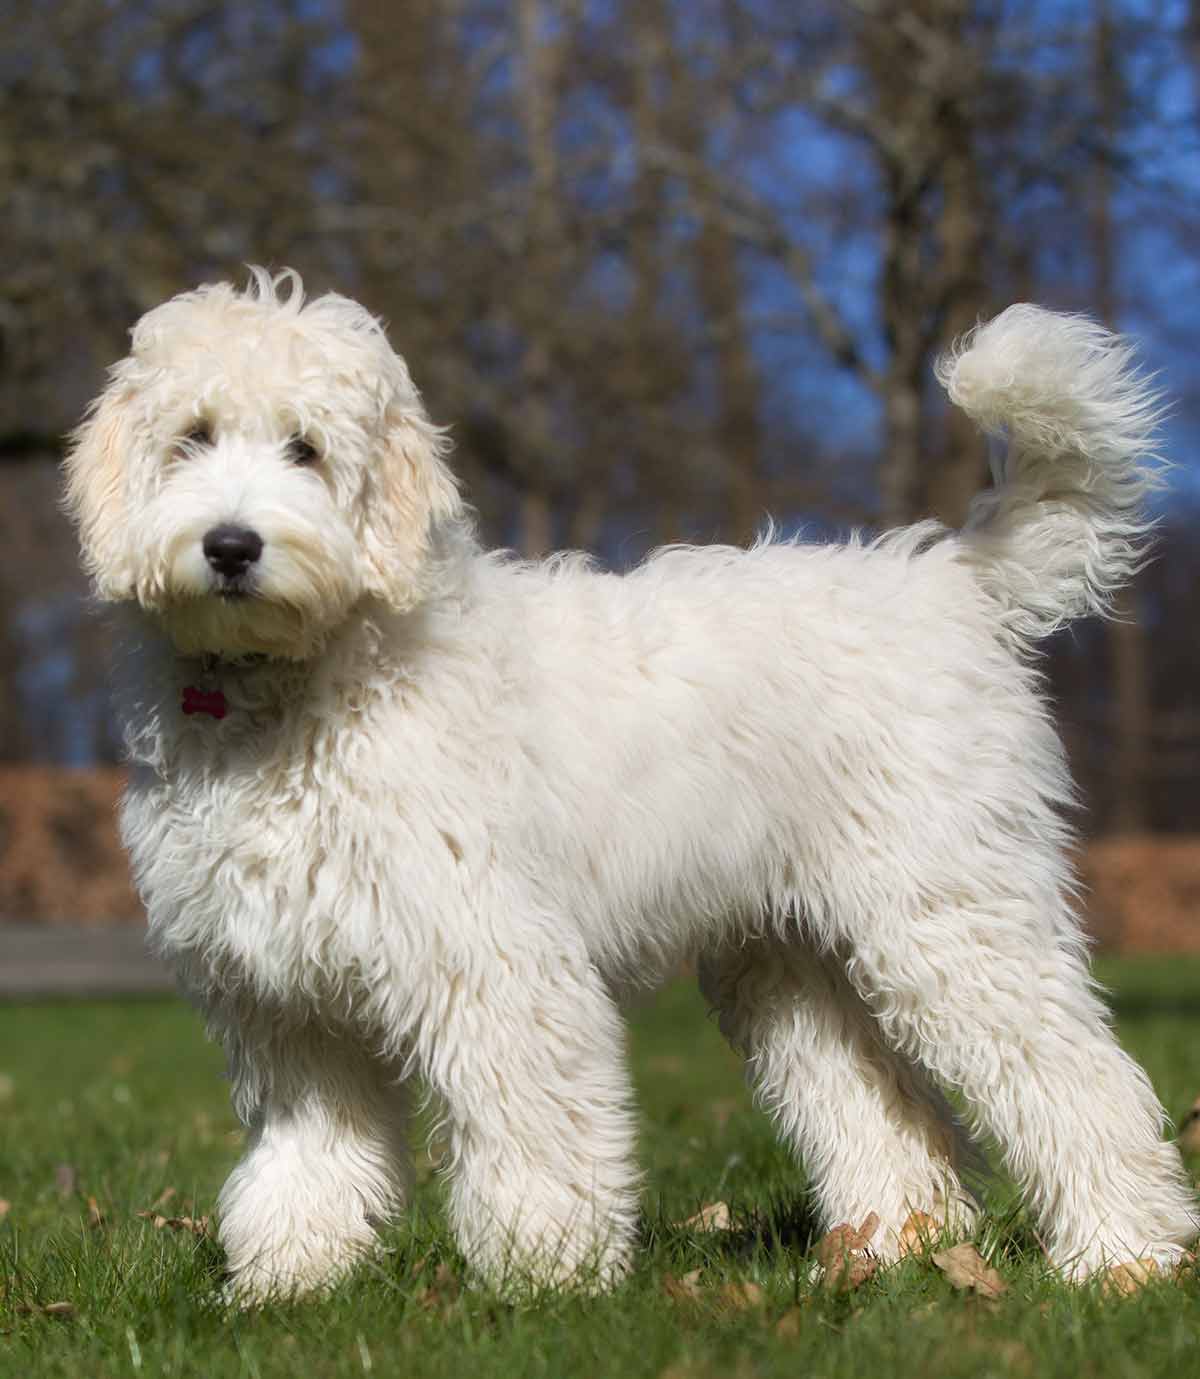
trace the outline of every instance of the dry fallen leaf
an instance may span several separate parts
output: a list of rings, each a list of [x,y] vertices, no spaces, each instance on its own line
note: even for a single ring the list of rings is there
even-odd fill
[[[103,1227],[106,1223],[106,1215],[94,1196],[89,1195],[87,1199],[87,1223],[89,1228],[96,1229]]]
[[[847,1223],[840,1224],[829,1231],[816,1245],[817,1261],[825,1268],[840,1261],[847,1255],[867,1249],[879,1225],[879,1217],[872,1211],[860,1226],[856,1228]]]
[[[1113,1266],[1100,1272],[1100,1286],[1102,1294],[1109,1298],[1134,1295],[1159,1275],[1159,1267],[1155,1261],[1139,1259]]]
[[[879,1269],[879,1259],[868,1249],[879,1225],[877,1213],[870,1213],[860,1226],[856,1228],[847,1223],[834,1227],[816,1245],[816,1255],[823,1271],[822,1287],[831,1291],[848,1291],[858,1287]]]
[[[786,1311],[776,1322],[773,1329],[777,1339],[792,1339],[798,1337],[801,1333],[803,1321],[803,1312],[801,1307],[793,1306]]]
[[[840,1262],[827,1268],[822,1279],[822,1287],[831,1292],[848,1292],[856,1289],[873,1276],[880,1267],[879,1257],[868,1254],[853,1254],[844,1256]]]
[[[981,1296],[990,1299],[998,1298],[1006,1292],[1007,1286],[999,1273],[989,1266],[972,1243],[962,1243],[944,1251],[935,1253],[930,1257],[935,1266],[944,1273],[949,1282],[957,1289],[974,1291]]]
[[[729,1206],[721,1200],[706,1205],[698,1212],[679,1224],[685,1228],[697,1232],[727,1231],[731,1229],[731,1216]]]
[[[432,1281],[421,1293],[418,1298],[419,1306],[428,1311],[441,1310],[452,1305],[458,1299],[460,1292],[460,1282],[448,1263],[443,1262],[438,1265]]]
[[[718,1296],[722,1304],[737,1310],[745,1310],[762,1306],[765,1300],[762,1287],[750,1281],[727,1282],[720,1288]]]
[[[22,1315],[42,1315],[55,1318],[64,1319],[71,1317],[75,1314],[75,1305],[67,1301],[56,1301],[44,1305],[32,1304],[19,1304],[15,1310]]]
[[[703,1294],[700,1284],[701,1271],[696,1269],[678,1278],[670,1274],[663,1276],[663,1289],[672,1300],[678,1302],[683,1301],[694,1302],[699,1300]]]
[[[941,1228],[936,1219],[925,1213],[914,1210],[905,1221],[898,1235],[898,1250],[901,1257],[913,1254],[926,1254],[940,1234]]]
[[[189,1216],[167,1217],[152,1210],[143,1210],[136,1213],[139,1218],[149,1220],[157,1231],[165,1228],[176,1231],[185,1231],[200,1237],[206,1236],[209,1232],[210,1219],[207,1215],[197,1218]]]
[[[0,1220],[3,1220],[7,1215],[11,1209],[11,1204],[9,1200],[0,1197]]]

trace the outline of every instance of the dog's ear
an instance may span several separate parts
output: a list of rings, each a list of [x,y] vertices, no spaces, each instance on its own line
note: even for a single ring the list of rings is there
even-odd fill
[[[364,539],[367,573],[366,590],[398,612],[407,611],[420,602],[426,587],[425,575],[435,528],[461,513],[462,504],[455,479],[444,459],[450,447],[444,433],[426,418],[418,405],[398,410],[389,418],[385,442],[368,475]]]
[[[73,435],[64,467],[65,477],[64,508],[78,530],[84,568],[91,575],[97,595],[108,602],[131,597],[134,575],[129,557],[125,487],[126,464],[133,431],[130,403],[131,393],[126,383],[117,376]]]

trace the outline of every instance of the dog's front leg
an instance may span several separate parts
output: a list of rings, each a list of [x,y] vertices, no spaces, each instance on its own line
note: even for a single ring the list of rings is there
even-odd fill
[[[496,953],[474,971],[449,963],[436,980],[444,984],[437,1027],[428,1033],[424,1072],[445,1101],[456,1163],[450,1207],[459,1245],[475,1272],[493,1285],[512,1292],[531,1286],[610,1287],[628,1264],[636,1217],[636,1172],[633,1161],[634,1125],[621,1019],[599,976],[581,955]]]
[[[394,1213],[405,1199],[409,1169],[403,1090],[357,1046],[307,1027],[255,1038],[253,1029],[240,1029],[226,1036],[235,1107],[250,1131],[248,1149],[222,1189],[219,1201],[220,1239],[226,1250],[233,1298],[244,1305],[326,1288],[344,1274],[374,1243],[374,1224]]]

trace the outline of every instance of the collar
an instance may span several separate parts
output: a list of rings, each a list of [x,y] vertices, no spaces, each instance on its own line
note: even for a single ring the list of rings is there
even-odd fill
[[[205,655],[200,662],[200,683],[183,685],[180,709],[186,716],[207,715],[217,720],[223,719],[230,710],[223,689],[211,684],[220,671],[231,672],[241,669],[256,667],[265,663],[271,658],[261,654],[252,654],[233,661],[224,660],[214,655]]]
[[[181,708],[184,715],[206,714],[219,720],[226,716],[228,708],[224,693],[221,689],[209,690],[193,685],[183,686]]]

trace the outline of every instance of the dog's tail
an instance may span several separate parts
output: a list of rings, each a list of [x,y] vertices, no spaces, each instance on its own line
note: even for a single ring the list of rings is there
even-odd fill
[[[1154,450],[1157,425],[1162,415],[1161,396],[1135,364],[1131,345],[1085,317],[1054,313],[1022,303],[975,329],[938,362],[937,375],[952,400],[989,433],[1007,433],[1007,452],[993,468],[995,487],[975,497],[961,538],[982,584],[1009,610],[1004,624],[1020,640],[1035,641],[1082,614],[1108,611],[1114,594],[1143,564],[1152,523],[1146,514],[1146,496],[1160,484],[1163,465]]]

